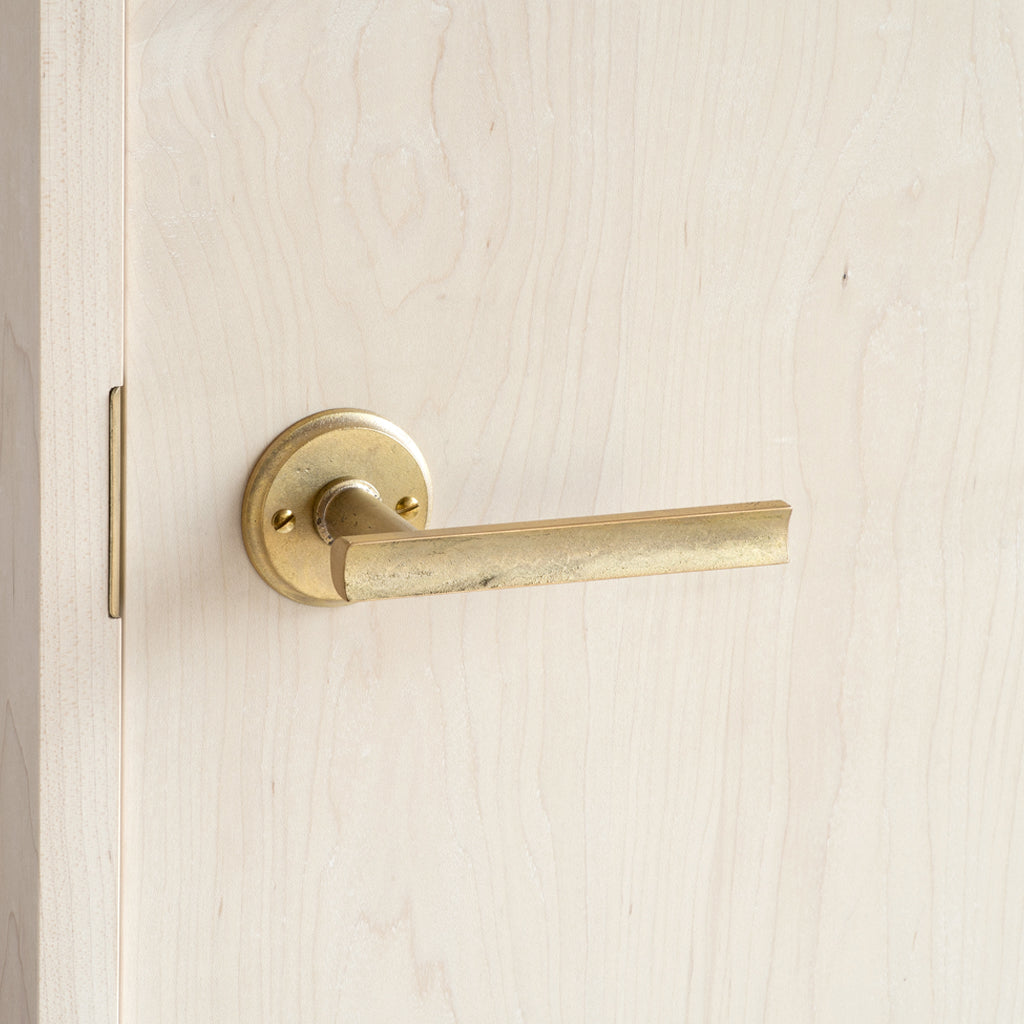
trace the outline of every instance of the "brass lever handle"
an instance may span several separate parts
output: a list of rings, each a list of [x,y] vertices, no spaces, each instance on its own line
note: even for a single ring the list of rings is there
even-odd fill
[[[788,561],[787,535],[791,506],[777,501],[448,529],[424,529],[430,488],[422,455],[405,433],[377,416],[352,410],[337,410],[307,418],[283,433],[266,451],[251,474],[243,505],[243,531],[251,562],[270,585],[295,600],[318,604],[344,603],[385,598],[782,563]]]
[[[385,505],[363,482],[345,481],[351,485],[337,491],[326,504],[323,514],[327,531],[333,540],[330,560],[334,586],[341,597],[349,602],[386,598],[771,564],[787,561],[787,525],[791,509],[783,501],[445,529],[418,530]]]

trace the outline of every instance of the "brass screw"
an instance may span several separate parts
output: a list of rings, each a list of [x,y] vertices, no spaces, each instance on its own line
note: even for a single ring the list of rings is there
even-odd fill
[[[290,509],[280,509],[272,516],[272,524],[274,529],[279,533],[287,533],[293,531],[295,524],[295,513]]]
[[[395,511],[404,518],[408,518],[415,514],[419,508],[419,502],[415,497],[409,496],[405,496],[398,501],[395,507]]]

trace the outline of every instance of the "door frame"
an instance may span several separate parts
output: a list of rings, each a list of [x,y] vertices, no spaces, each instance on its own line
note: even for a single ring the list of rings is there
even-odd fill
[[[0,921],[0,1019],[54,1024],[75,1021],[115,1024],[118,1014],[118,916],[120,763],[121,623],[108,615],[108,393],[122,381],[123,302],[124,6],[120,0],[10,0],[0,41],[0,116],[5,138],[0,150],[0,311],[0,534],[3,538],[0,598]]]

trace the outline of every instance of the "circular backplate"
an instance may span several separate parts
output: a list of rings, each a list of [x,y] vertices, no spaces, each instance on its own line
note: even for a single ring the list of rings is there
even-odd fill
[[[315,529],[313,507],[318,492],[328,483],[343,476],[361,479],[373,485],[388,508],[408,507],[412,498],[419,506],[403,517],[414,526],[425,528],[430,502],[430,482],[426,462],[414,442],[400,428],[373,413],[351,409],[334,409],[311,415],[289,427],[268,446],[252,470],[244,494],[242,510],[242,532],[250,562],[269,585],[291,600],[314,605],[344,604],[331,582],[329,548]]]

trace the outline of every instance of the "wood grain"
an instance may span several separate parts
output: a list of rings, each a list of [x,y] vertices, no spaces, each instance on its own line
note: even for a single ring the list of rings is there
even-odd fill
[[[0,1019],[17,1024],[38,1020],[39,899],[38,848],[39,715],[38,704],[40,604],[32,598],[38,589],[40,572],[38,403],[39,345],[39,28],[37,10],[26,2],[12,10],[0,42],[0,120],[6,136],[0,155],[4,187],[0,195],[0,472],[0,514],[4,584],[0,589]]]
[[[1024,557],[1021,141],[1024,17],[1014,8],[959,0],[924,10],[909,4],[442,4],[419,0],[239,4],[132,0],[128,18],[127,298],[129,398],[123,909],[124,1019],[154,1021],[1014,1020],[1024,1016]],[[790,567],[312,609],[276,597],[247,565],[237,524],[244,479],[265,444],[293,420],[334,405],[370,408],[407,428],[426,454],[434,475],[436,526],[774,498],[794,504]]]
[[[118,848],[120,720],[120,629],[106,615],[107,539],[106,394],[121,374],[122,124],[122,11],[115,3],[13,2],[4,5],[0,50],[0,123],[5,133],[0,162],[4,185],[0,200],[0,410],[0,531],[4,584],[0,589],[0,1018],[5,1022],[114,1024],[117,1018]]]

